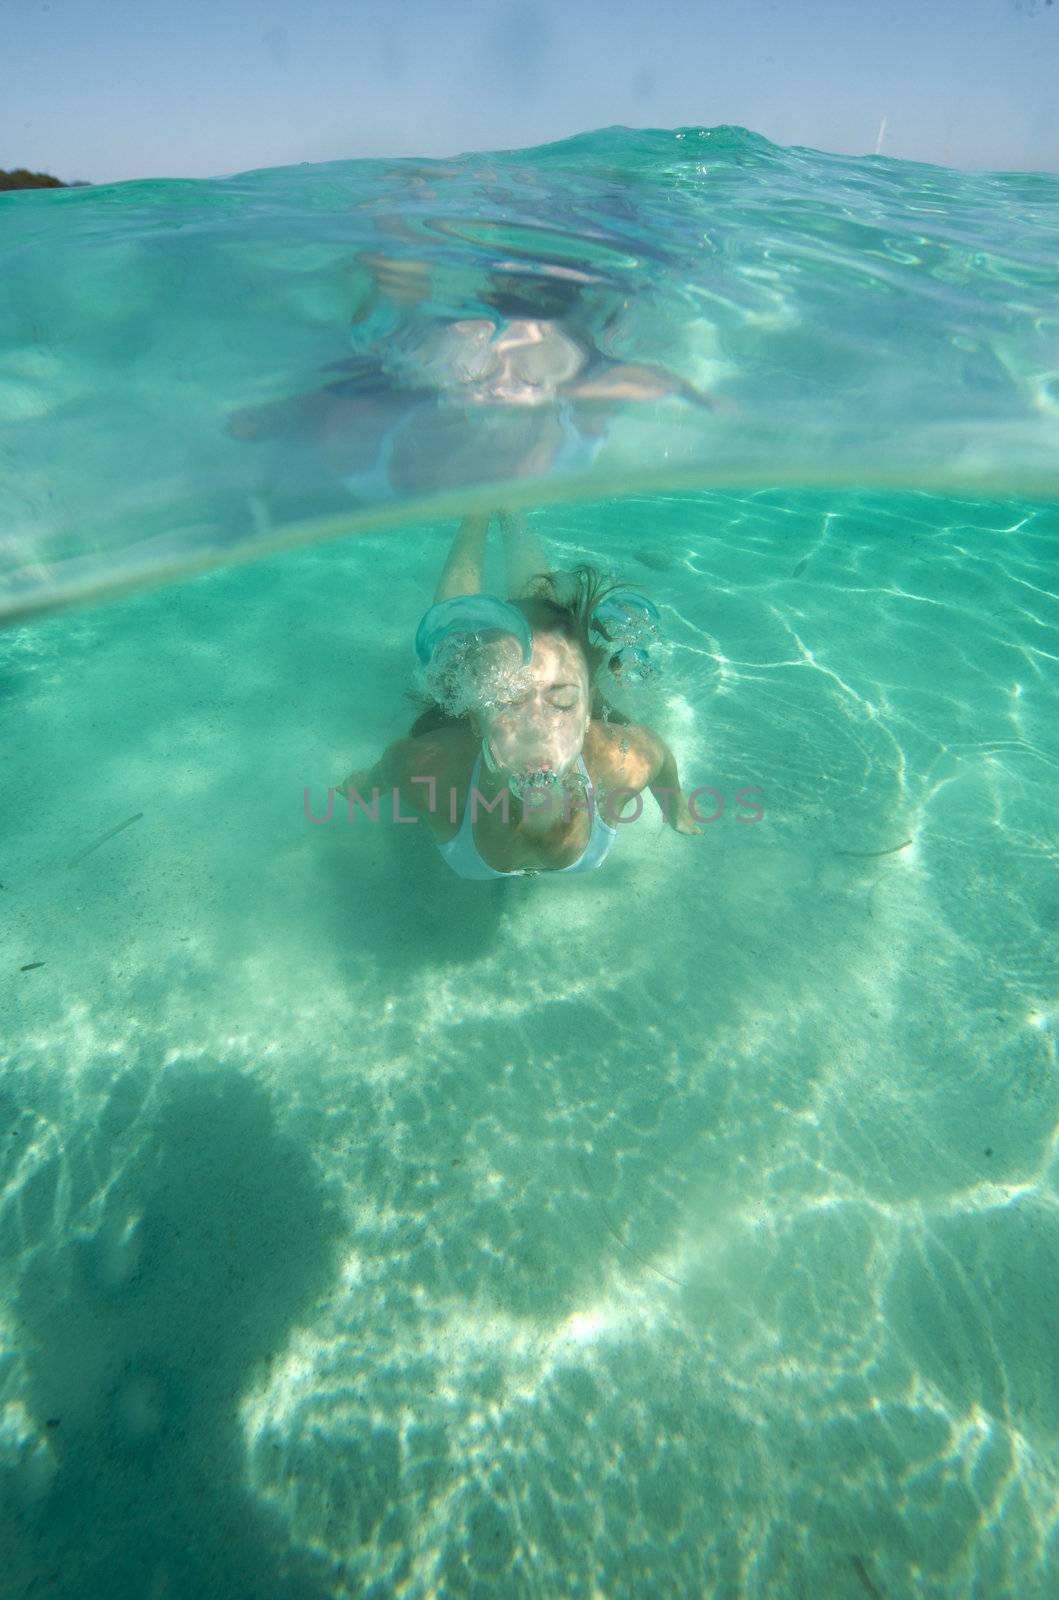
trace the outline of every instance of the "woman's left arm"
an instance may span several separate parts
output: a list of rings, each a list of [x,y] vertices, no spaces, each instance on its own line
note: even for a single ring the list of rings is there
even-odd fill
[[[677,770],[677,758],[654,728],[645,728],[651,760],[651,767],[646,784],[661,808],[662,815],[677,834],[704,834],[705,830],[694,817],[680,783],[680,774]]]
[[[695,820],[681,788],[675,757],[664,741],[653,729],[640,724],[637,729],[648,769],[644,785],[650,789],[669,826],[682,834],[702,834],[706,829]]]

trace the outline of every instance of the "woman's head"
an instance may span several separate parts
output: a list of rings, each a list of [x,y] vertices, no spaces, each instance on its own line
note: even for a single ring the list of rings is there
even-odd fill
[[[484,742],[491,761],[513,775],[544,772],[561,778],[575,765],[591,721],[596,671],[610,653],[591,642],[591,614],[602,597],[617,586],[605,584],[591,568],[579,567],[572,575],[574,592],[560,599],[559,579],[542,573],[531,596],[509,602],[525,615],[533,635],[530,661],[521,665],[516,651],[503,654],[509,640],[485,648],[494,653],[489,662],[489,675],[495,691],[482,697],[471,712],[471,725]]]
[[[470,713],[473,729],[486,743],[491,763],[511,774],[548,773],[561,778],[572,768],[582,747],[591,719],[591,685],[586,660],[576,642],[556,631],[533,630],[531,659],[523,665],[514,666],[504,681],[502,691]]]
[[[592,567],[580,566],[571,573],[538,575],[528,596],[507,602],[524,615],[530,631],[531,656],[524,662],[521,643],[513,636],[494,630],[491,637],[474,641],[455,632],[434,649],[424,679],[428,694],[410,697],[427,707],[415,723],[414,734],[451,723],[465,722],[483,742],[488,758],[513,773],[520,762],[522,771],[567,771],[576,761],[593,715],[603,715],[606,701],[600,687],[601,668],[614,660],[615,645],[606,643],[607,624],[593,626],[593,614],[623,585],[605,580]]]

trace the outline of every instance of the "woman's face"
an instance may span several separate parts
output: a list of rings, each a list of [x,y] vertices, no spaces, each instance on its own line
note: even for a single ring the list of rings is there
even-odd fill
[[[591,716],[590,682],[584,656],[574,643],[556,634],[534,633],[530,662],[513,675],[502,701],[479,714],[478,721],[490,745],[494,761],[513,775],[544,770],[562,777],[574,763],[582,747]]]

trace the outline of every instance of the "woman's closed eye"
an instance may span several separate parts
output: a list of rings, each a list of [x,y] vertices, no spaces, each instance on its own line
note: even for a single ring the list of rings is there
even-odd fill
[[[546,691],[549,703],[557,709],[565,711],[575,709],[579,699],[579,690],[577,685],[572,683],[562,683],[553,685]]]
[[[549,692],[546,697],[548,705],[555,709],[565,712],[574,711],[578,702],[578,695],[567,690]],[[508,699],[505,704],[507,709],[516,709],[526,706],[532,697],[528,692]]]

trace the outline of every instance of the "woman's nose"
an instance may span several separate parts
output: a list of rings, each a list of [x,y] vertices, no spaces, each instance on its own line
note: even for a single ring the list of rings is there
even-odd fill
[[[550,722],[554,716],[554,709],[546,700],[542,694],[531,696],[525,708],[529,716],[535,723],[542,724]]]

